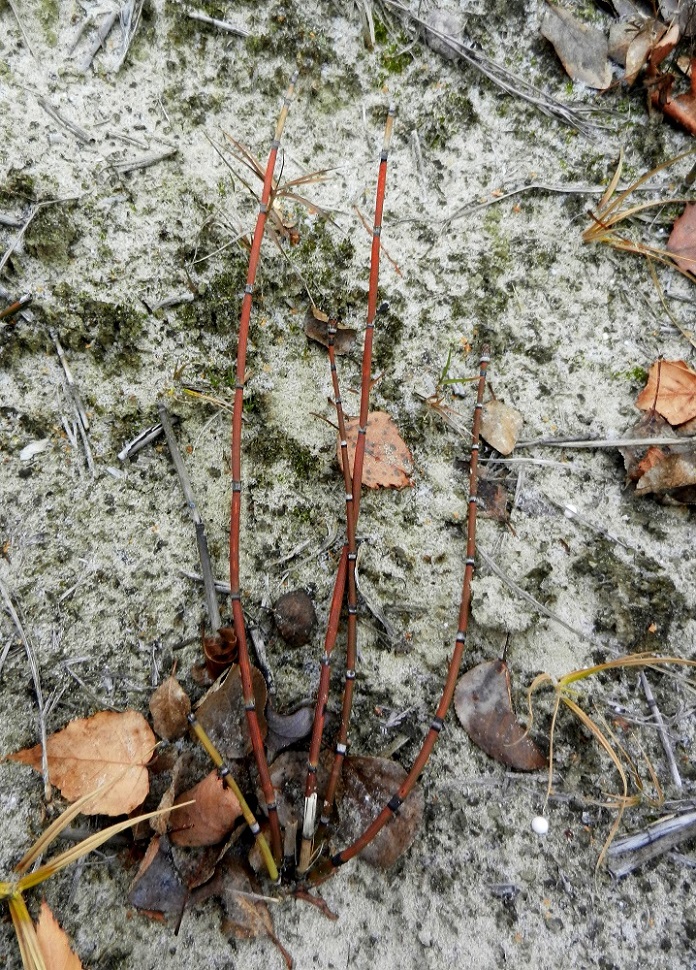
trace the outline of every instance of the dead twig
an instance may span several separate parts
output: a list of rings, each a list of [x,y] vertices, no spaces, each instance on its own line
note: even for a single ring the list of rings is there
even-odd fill
[[[137,170],[147,168],[171,157],[177,154],[178,149],[174,148],[170,148],[163,151],[157,152],[152,152],[135,159],[119,161],[108,161],[109,167],[119,174],[125,174]]]
[[[0,593],[4,599],[6,608],[24,647],[28,660],[37,701],[39,732],[42,748],[42,775],[44,783],[44,795],[46,802],[50,802],[52,797],[52,788],[49,780],[47,750],[47,735],[45,719],[45,708],[38,666],[34,649],[26,633],[14,604],[9,590],[0,577]]]
[[[250,36],[250,32],[243,28],[238,27],[226,21],[219,20],[208,15],[201,11],[188,11],[186,15],[191,19],[200,22],[216,27],[219,29],[236,35],[245,38]]]
[[[576,449],[603,449],[652,446],[677,446],[681,445],[690,446],[696,443],[696,436],[669,437],[612,439],[598,439],[578,440],[571,438],[542,438],[516,442],[516,448],[525,448],[541,446],[546,447],[571,448]]]
[[[205,598],[210,626],[214,636],[222,625],[215,584],[205,530],[205,526],[193,494],[189,477],[176,441],[169,413],[165,405],[160,401],[158,408],[161,423],[184,497],[194,523],[203,578]]]
[[[517,76],[483,54],[454,37],[439,30],[411,12],[406,6],[396,0],[381,0],[385,5],[396,10],[408,21],[417,25],[429,35],[436,38],[454,54],[488,78],[493,84],[512,96],[520,98],[533,106],[546,115],[571,127],[586,137],[594,137],[596,129],[604,127],[598,123],[585,121],[577,111],[551,97],[529,83],[521,77]]]
[[[42,95],[34,94],[39,104],[46,112],[51,117],[70,132],[79,141],[86,144],[91,144],[95,142],[95,137],[74,122],[66,118]]]
[[[673,782],[676,788],[682,789],[682,782],[668,733],[665,726],[664,720],[657,704],[650,684],[644,671],[640,671],[640,678],[647,702],[668,762]]]
[[[645,829],[614,841],[607,851],[607,866],[612,875],[619,878],[629,874],[647,862],[667,852],[684,841],[696,836],[696,812],[692,811],[681,815],[669,816],[659,820]],[[621,861],[613,861],[619,856],[629,856]]]

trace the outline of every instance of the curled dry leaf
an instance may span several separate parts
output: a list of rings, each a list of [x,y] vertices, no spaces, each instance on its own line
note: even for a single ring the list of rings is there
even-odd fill
[[[471,740],[487,754],[500,762],[520,771],[531,771],[547,766],[547,759],[517,720],[512,705],[509,670],[503,660],[495,660],[474,666],[460,678],[455,691],[454,702],[457,715]]]
[[[691,433],[690,422],[680,426],[673,438],[674,443],[660,446],[634,446],[620,449],[627,472],[627,481],[635,483],[637,496],[652,494],[668,498],[681,504],[696,504],[696,455],[692,445],[680,444],[679,434],[688,428],[687,433]],[[629,433],[628,437],[637,439],[666,436],[671,430],[667,421],[653,410],[648,410]]]
[[[178,796],[174,803],[175,806],[192,800],[196,803],[179,809],[172,821],[170,832],[170,838],[173,844],[181,846],[205,846],[216,845],[231,831],[237,819],[242,813],[241,807],[235,795],[224,783],[215,770],[194,787]]]
[[[696,373],[682,360],[671,361],[662,360],[654,363],[650,370],[647,384],[636,400],[636,405],[639,409],[647,411],[653,409],[668,420],[672,426],[680,425],[696,417]]]
[[[650,494],[667,495],[675,501],[681,504],[696,504],[696,454],[692,452],[663,455],[659,461],[648,467],[636,485],[636,495],[642,495]]]
[[[674,224],[668,241],[667,248],[677,264],[684,271],[696,273],[696,205],[692,204],[686,206],[684,211]]]
[[[405,488],[413,485],[410,475],[413,461],[412,456],[401,437],[391,417],[385,412],[370,412],[368,418],[362,484],[368,488]],[[346,428],[349,462],[352,474],[358,436],[359,418],[346,418]],[[341,460],[341,449],[339,441],[337,452],[339,464]]]
[[[345,760],[343,771],[344,790],[342,798],[337,802],[340,820],[339,833],[342,838],[351,841],[358,837],[379,813],[406,778],[406,773],[403,767],[396,762],[378,757],[349,757]],[[390,868],[411,845],[421,824],[424,810],[424,796],[421,788],[417,786],[411,792],[392,819],[379,834],[360,854],[360,858],[378,868]]]
[[[633,18],[612,25],[609,36],[609,56],[625,67],[624,80],[629,86],[633,84],[655,48],[667,29],[665,24],[653,18]]]
[[[160,737],[170,741],[178,739],[186,733],[188,725],[187,717],[191,709],[190,699],[174,676],[170,676],[157,688],[150,700],[149,705],[155,731]]]
[[[47,903],[44,899],[41,904],[40,915],[36,927],[36,934],[40,950],[46,967],[50,970],[83,970],[83,966],[77,955],[73,952],[66,934],[57,921]]]
[[[481,437],[494,449],[504,456],[510,455],[516,444],[523,425],[523,416],[519,411],[497,400],[491,400],[484,406],[481,419]]]
[[[89,718],[74,720],[64,729],[47,738],[48,777],[68,801],[74,801],[113,780],[113,785],[86,805],[83,811],[87,814],[121,815],[130,813],[143,802],[149,790],[147,765],[156,743],[156,739],[145,718],[135,710],[121,713],[100,712]],[[37,771],[41,771],[42,745],[38,745],[10,755],[9,759],[29,765]]]
[[[336,320],[330,320],[327,314],[312,306],[307,312],[304,329],[307,337],[325,347],[329,347],[329,340],[328,329],[330,325],[336,327],[336,333],[334,337],[334,347],[336,355],[343,355],[349,352],[355,341],[356,333],[354,329],[339,326]]]
[[[252,749],[247,724],[239,667],[235,665],[219,678],[212,686],[201,702],[197,710],[197,718],[224,759],[235,759],[245,757]],[[267,730],[264,714],[267,698],[267,690],[262,674],[256,668],[252,668],[252,683],[261,733],[264,738]]]
[[[212,897],[220,897],[225,911],[225,918],[222,925],[222,931],[228,938],[245,939],[267,936],[277,946],[289,970],[292,970],[293,960],[276,936],[270,911],[263,898],[254,898],[259,890],[253,876],[243,862],[230,850],[219,859],[211,879],[191,892],[191,905],[195,906]]]
[[[292,713],[283,715],[276,712],[269,701],[266,712],[268,727],[268,733],[266,739],[266,746],[268,758],[271,762],[279,752],[309,735],[311,731],[314,718],[314,707],[310,705],[302,706]]]
[[[541,26],[541,33],[553,46],[566,71],[573,80],[581,82],[592,88],[604,90],[611,84],[612,76],[611,67],[608,60],[608,44],[604,34],[592,27],[577,20],[564,8],[547,4]]]

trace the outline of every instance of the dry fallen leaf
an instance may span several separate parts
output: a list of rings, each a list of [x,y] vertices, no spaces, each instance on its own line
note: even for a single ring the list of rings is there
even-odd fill
[[[191,709],[191,703],[186,693],[172,674],[156,690],[150,699],[149,706],[153,721],[154,730],[161,737],[170,741],[178,739],[186,733],[188,725],[187,717]]]
[[[612,25],[609,36],[609,56],[625,67],[624,80],[629,86],[633,84],[641,70],[647,62],[654,49],[667,30],[666,26],[660,21],[653,18],[631,18],[633,19]]]
[[[456,713],[471,740],[487,754],[500,762],[520,771],[535,770],[547,766],[547,759],[516,719],[512,705],[509,670],[506,664],[500,659],[480,664],[472,668],[461,677],[455,690],[454,701]]]
[[[581,82],[592,88],[604,90],[611,84],[612,76],[611,67],[608,60],[608,45],[606,37],[598,30],[577,20],[564,8],[547,5],[541,25],[541,33],[553,46],[566,71],[573,80]]]
[[[343,772],[344,790],[342,798],[337,802],[340,819],[339,831],[341,838],[351,841],[359,836],[379,813],[406,778],[406,773],[403,767],[396,762],[378,757],[347,757],[344,763]],[[410,846],[415,838],[423,816],[425,802],[422,790],[419,786],[413,789],[392,819],[377,836],[360,854],[360,858],[378,868],[389,868]]]
[[[696,373],[682,360],[671,361],[663,360],[654,363],[650,370],[647,384],[636,400],[636,405],[639,409],[647,411],[653,409],[668,420],[670,424],[674,426],[682,424],[696,417]]]
[[[196,712],[199,721],[222,756],[227,759],[235,759],[244,757],[251,752],[252,747],[247,724],[239,667],[235,665],[219,678],[202,700]],[[267,730],[264,714],[267,697],[267,689],[262,675],[257,668],[252,668],[252,683],[261,733],[264,738]]]
[[[174,803],[175,806],[192,800],[196,803],[180,808],[172,819],[172,825],[169,836],[173,844],[183,846],[203,846],[216,845],[231,831],[237,818],[242,814],[241,806],[235,795],[224,783],[216,771],[213,771],[191,789],[178,796]]]
[[[674,258],[678,266],[685,271],[696,273],[696,205],[686,205],[684,212],[674,223],[667,246],[669,252]]]
[[[276,754],[310,734],[314,719],[314,707],[307,704],[288,714],[279,714],[273,709],[270,699],[266,711],[268,726],[268,733],[266,739],[267,754],[270,762],[275,759]]]
[[[156,743],[156,739],[145,718],[135,710],[121,713],[100,712],[89,718],[72,721],[62,730],[50,736],[47,740],[49,779],[68,801],[73,801],[109,782],[115,781],[107,791],[93,799],[83,810],[87,814],[121,815],[130,813],[143,802],[149,791],[148,763]],[[41,771],[42,745],[38,745],[7,757],[12,760],[29,765],[37,771]]]
[[[413,459],[406,445],[400,436],[393,420],[386,412],[377,411],[369,413],[368,418],[362,484],[368,488],[405,488],[413,485],[410,475]],[[358,434],[359,418],[346,418],[346,428],[349,462],[352,473]],[[340,442],[337,449],[339,464],[341,460]]]
[[[172,855],[169,839],[165,836],[153,836],[128,895],[129,903],[139,909],[154,912],[180,915],[188,898],[188,892],[176,868]]]
[[[192,904],[195,905],[213,896],[221,897],[226,916],[222,925],[222,932],[230,938],[245,939],[267,936],[276,946],[284,959],[288,970],[292,970],[293,959],[277,938],[269,908],[261,898],[253,898],[258,892],[258,887],[242,861],[228,851],[219,862],[212,878],[204,885],[192,893]]]
[[[696,454],[692,452],[669,454],[647,469],[636,485],[636,495],[654,494],[669,495],[673,500],[683,504],[696,504]]]
[[[55,918],[47,903],[44,899],[41,904],[40,916],[36,926],[36,933],[39,945],[46,967],[50,970],[83,970],[83,966],[80,960],[71,948],[67,935]]]
[[[503,456],[507,456],[513,451],[523,425],[523,416],[519,411],[497,400],[491,400],[484,406],[481,419],[481,436],[489,445]]]

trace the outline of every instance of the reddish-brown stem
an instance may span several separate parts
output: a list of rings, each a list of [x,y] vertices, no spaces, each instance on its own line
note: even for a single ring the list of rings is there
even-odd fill
[[[345,592],[349,560],[356,550],[355,522],[352,514],[353,488],[348,451],[347,435],[337,370],[335,348],[335,336],[337,332],[335,321],[328,321],[328,349],[334,399],[338,423],[346,507],[347,541],[343,548],[333,594],[320,677],[307,769],[302,837],[298,874],[304,874],[310,866],[312,854],[312,846],[316,824],[317,786],[318,763],[325,722],[325,714],[330,682],[330,668],[332,652],[336,642],[341,608]],[[349,606],[356,603],[355,577],[353,572],[352,583],[348,595]],[[349,611],[349,625],[352,616]]]
[[[471,585],[475,560],[477,489],[478,481],[477,472],[481,417],[489,356],[488,347],[484,347],[481,354],[477,399],[473,422],[470,470],[465,567],[457,630],[454,647],[441,697],[436,712],[422,746],[405,780],[379,814],[355,842],[324,862],[310,877],[312,882],[319,883],[330,877],[340,866],[350,860],[372,842],[386,824],[396,813],[413,788],[426,765],[441,730],[452,700],[464,650],[471,600]]]
[[[251,675],[251,669],[240,590],[240,531],[242,483],[241,474],[241,453],[243,398],[249,328],[254,287],[263,237],[272,200],[274,170],[281,136],[293,96],[297,74],[290,83],[277,123],[267,162],[257,221],[251,246],[246,284],[242,304],[239,328],[231,452],[232,480],[232,494],[230,524],[230,585],[234,628],[238,643],[240,672],[248,727],[270,824],[272,854],[278,862],[281,858],[281,836],[274,791],[272,784],[255,706]]]
[[[357,657],[357,589],[355,575],[357,552],[356,534],[360,502],[371,384],[372,352],[375,319],[377,310],[381,228],[385,191],[388,155],[395,115],[395,106],[391,104],[387,117],[377,185],[369,284],[367,318],[362,363],[359,426],[352,475],[348,457],[346,431],[336,367],[332,332],[329,328],[329,355],[339,430],[346,499],[347,553],[347,591],[348,609],[346,667],[340,726],[338,732],[332,769],[326,789],[321,819],[323,825],[329,821],[348,745],[348,734],[352,707]],[[314,826],[314,819],[306,813],[314,813],[315,804],[306,800],[300,868],[309,861],[310,833]]]

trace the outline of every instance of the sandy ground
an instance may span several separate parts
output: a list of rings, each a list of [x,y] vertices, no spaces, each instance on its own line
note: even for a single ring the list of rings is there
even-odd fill
[[[228,414],[183,392],[185,381],[228,401],[246,256],[235,236],[251,231],[256,205],[239,176],[258,183],[226,154],[225,131],[264,159],[287,81],[297,66],[303,71],[284,137],[283,180],[328,167],[330,179],[302,190],[333,222],[290,202],[286,212],[301,236],[293,250],[265,242],[251,334],[245,437],[244,596],[252,619],[286,588],[313,586],[321,623],[311,645],[298,651],[269,640],[280,706],[290,707],[314,691],[337,548],[309,558],[341,524],[343,488],[335,461],[327,357],[302,332],[309,290],[318,307],[359,328],[365,313],[370,239],[355,211],[370,215],[385,113],[391,99],[398,110],[388,179],[381,297],[390,303],[376,335],[374,407],[391,413],[414,455],[414,488],[365,496],[361,521],[363,589],[399,631],[394,645],[363,609],[354,749],[375,754],[404,733],[396,758],[409,764],[434,708],[455,629],[464,547],[466,441],[424,406],[452,350],[450,376],[472,376],[482,339],[492,346],[491,383],[496,396],[524,414],[523,437],[619,437],[630,432],[641,375],[658,355],[694,361],[693,351],[662,312],[644,260],[580,242],[595,195],[534,190],[464,214],[458,210],[524,184],[605,186],[623,145],[629,180],[690,146],[688,136],[647,115],[641,88],[599,96],[570,84],[537,28],[541,3],[461,3],[467,41],[562,101],[602,108],[601,127],[587,138],[501,91],[474,69],[445,59],[377,12],[377,46],[366,48],[360,13],[349,3],[208,3],[204,10],[250,31],[248,40],[187,19],[184,4],[152,0],[119,71],[119,28],[88,65],[92,25],[71,49],[86,15],[103,16],[109,4],[27,0],[18,4],[26,40],[8,4],[0,8],[0,214],[21,225],[35,203],[43,204],[0,276],[10,296],[33,293],[32,313],[0,331],[0,570],[36,650],[51,731],[102,708],[147,710],[148,695],[177,659],[183,683],[195,698],[201,693],[190,677],[205,607],[199,588],[181,573],[197,568],[194,537],[168,455],[160,445],[121,463],[122,445],[156,420],[157,399],[168,400],[208,529],[215,569],[225,577],[228,515]],[[388,873],[353,862],[322,890],[338,922],[291,901],[274,909],[277,933],[300,967],[558,967],[692,967],[696,924],[691,857],[665,857],[617,883],[594,866],[615,814],[597,804],[619,781],[586,732],[564,714],[557,730],[557,771],[546,839],[532,834],[530,820],[543,809],[546,777],[514,776],[475,749],[452,719],[422,781],[427,804],[423,827],[409,853]],[[556,676],[617,653],[648,649],[689,657],[695,646],[692,514],[627,492],[617,452],[532,449],[515,452],[512,526],[481,520],[480,546],[504,573],[576,631],[545,618],[481,563],[475,582],[470,664],[501,655],[507,631],[516,700],[540,670]],[[46,894],[86,966],[94,968],[281,966],[281,958],[268,940],[227,943],[215,901],[186,915],[179,934],[134,912],[125,901],[134,866],[111,850],[47,885]],[[692,694],[685,684],[651,675],[658,702],[669,722],[684,788],[675,789],[653,730],[627,724],[649,714],[635,675],[627,673],[582,686],[579,701],[596,716],[609,718],[636,759],[648,753],[670,807],[694,797]],[[7,614],[1,615],[0,749],[3,754],[37,742],[37,707],[25,656]],[[29,768],[2,765],[0,858],[5,871],[43,827],[42,784]],[[50,331],[58,334],[89,417],[93,474],[74,432],[75,413]],[[672,310],[686,327],[693,318],[688,283],[665,274]],[[624,817],[624,829],[636,829],[665,812],[646,798]],[[20,964],[8,919],[0,925],[0,955],[10,969]],[[360,379],[357,353],[341,365],[349,409]],[[470,423],[471,385],[446,403]],[[672,187],[689,171],[689,159],[655,181]],[[551,694],[538,707],[537,727],[548,735]],[[165,160],[126,172],[127,163],[169,151]],[[408,710],[398,730],[383,730],[389,712]],[[0,223],[0,252],[19,230]],[[660,223],[644,228],[650,243],[661,239]],[[585,521],[562,514],[571,502]]]

